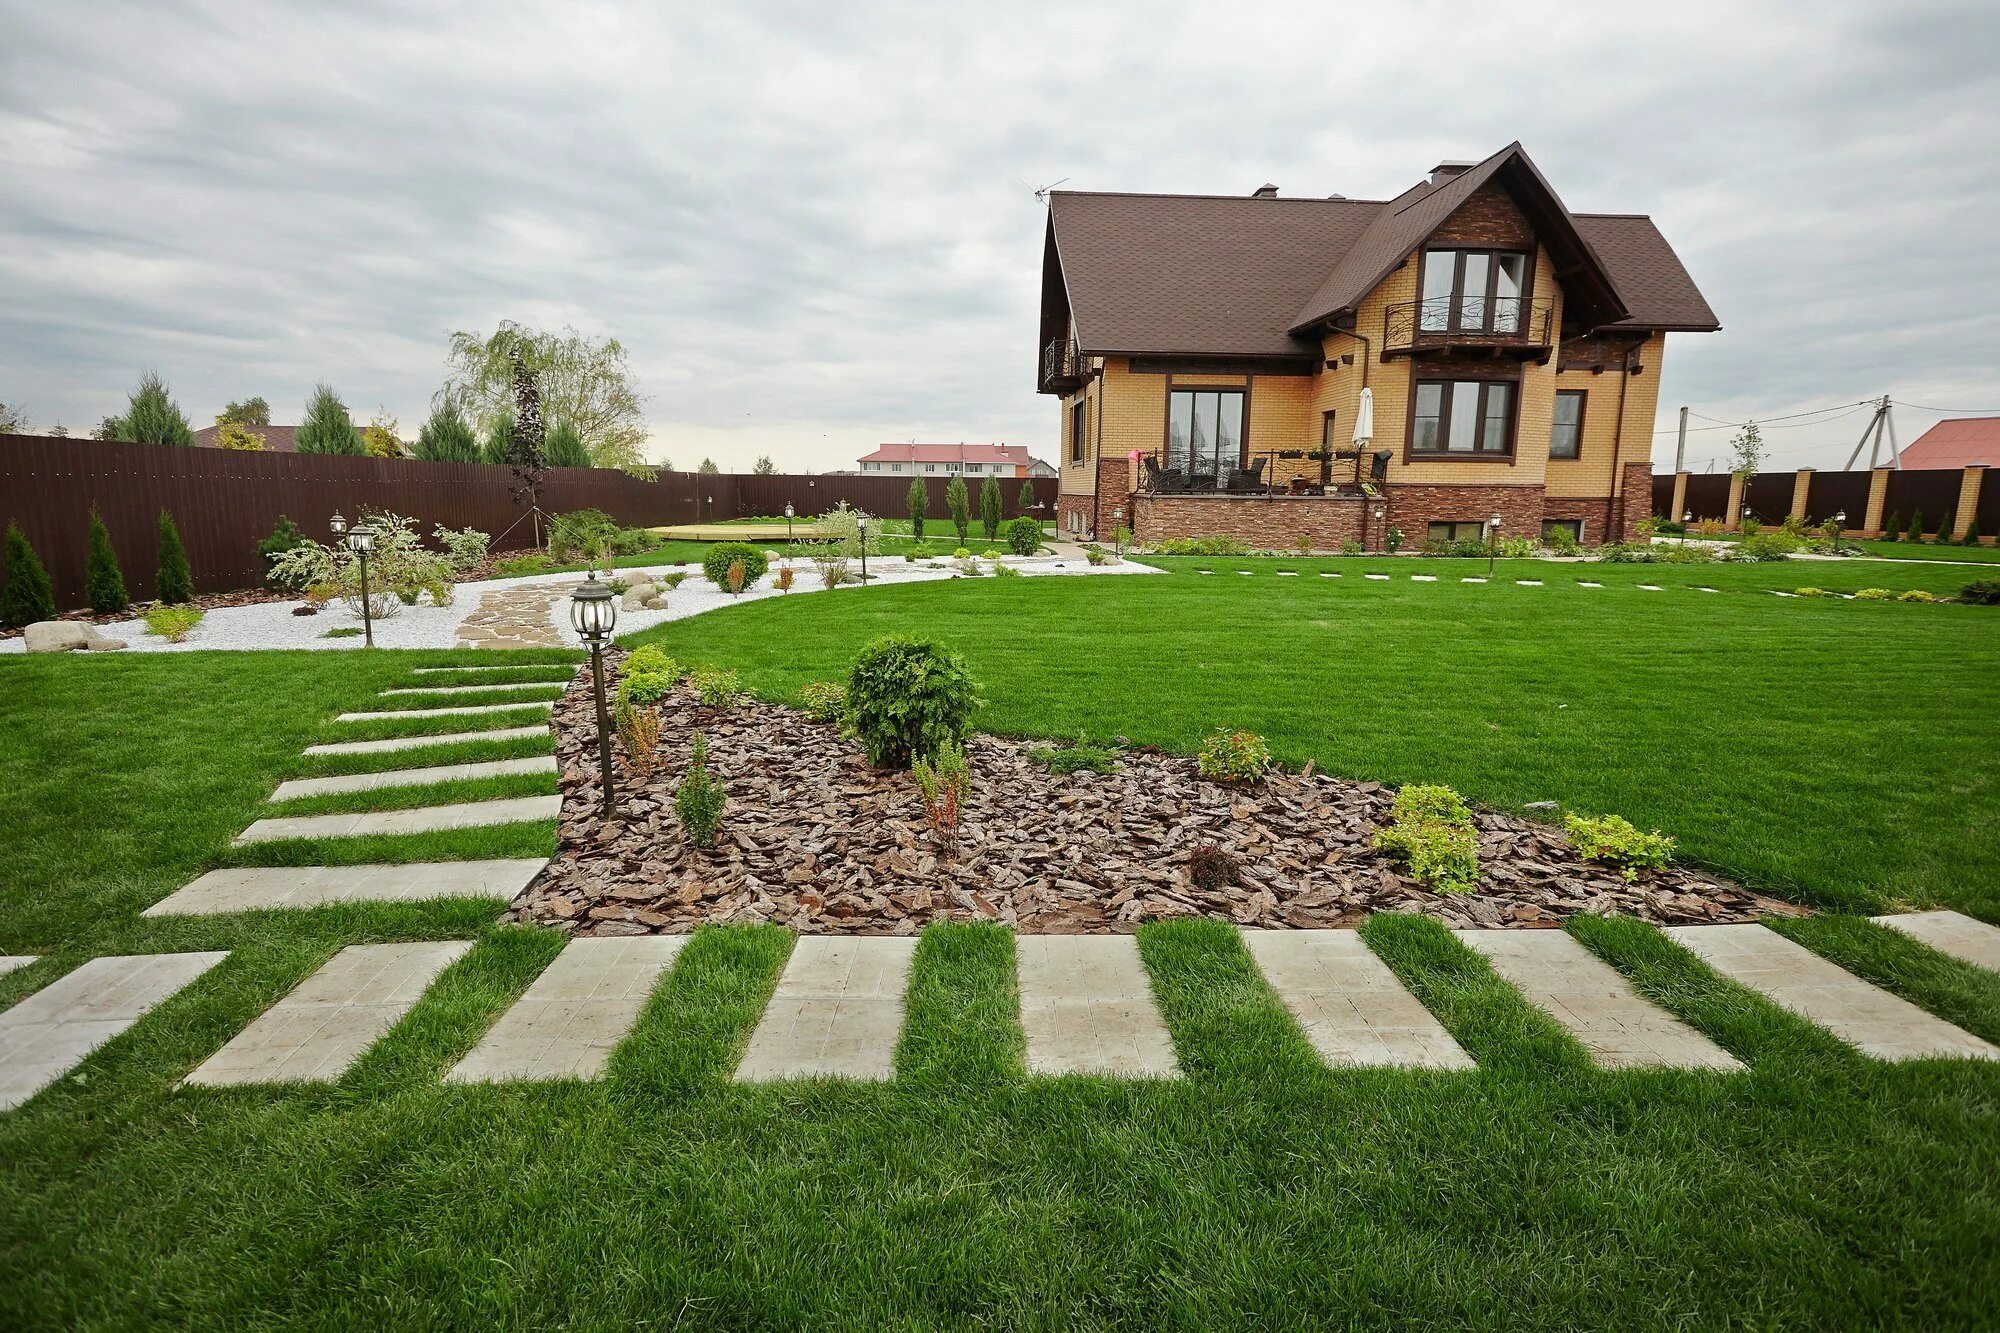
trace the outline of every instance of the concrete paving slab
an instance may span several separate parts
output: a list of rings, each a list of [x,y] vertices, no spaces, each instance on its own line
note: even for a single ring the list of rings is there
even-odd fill
[[[904,1017],[904,992],[917,941],[909,937],[856,937],[804,936],[799,939],[735,1075],[740,1082],[819,1077],[878,1080],[894,1077],[894,1056]]]
[[[485,1083],[519,1080],[593,1079],[601,1076],[616,1045],[630,1034],[655,986],[685,942],[685,935],[571,939],[553,962],[462,1061],[447,1073],[446,1082]]]
[[[199,915],[255,910],[307,908],[356,901],[426,901],[444,898],[485,898],[508,902],[522,891],[547,862],[542,858],[380,865],[227,868],[208,872],[145,910],[144,916]]]
[[[0,976],[25,967],[40,960],[38,956],[0,956]]]
[[[90,960],[0,1014],[0,1111],[15,1108],[82,1062],[91,1052],[132,1026],[143,1016],[224,959],[227,951],[101,957]]]
[[[271,818],[256,821],[233,840],[234,847],[288,839],[400,834],[487,826],[534,820],[556,820],[561,806],[558,794],[370,812]]]
[[[552,710],[553,700],[536,701],[524,700],[517,703],[405,709],[399,710],[349,712],[338,715],[335,720],[340,722],[483,715],[533,709],[546,712]]]
[[[1779,1006],[1825,1028],[1871,1057],[1892,1061],[1937,1057],[2000,1059],[2000,1049],[1863,980],[1774,931],[1754,924],[1666,927],[1669,938],[1689,949],[1718,973],[1766,996]]]
[[[281,783],[268,799],[273,802],[331,794],[406,786],[427,785],[489,777],[558,772],[553,754],[503,760],[392,770],[319,778],[289,780]]]
[[[1444,1069],[1471,1069],[1475,1064],[1438,1021],[1352,930],[1244,930],[1240,931],[1247,949],[1266,979],[1324,1061],[1334,1067],[1405,1066]]]
[[[334,1081],[413,1007],[440,973],[471,948],[471,941],[430,941],[349,946],[341,951],[187,1077],[187,1085],[220,1086],[289,1081]]]
[[[1174,1077],[1179,1073],[1171,1038],[1157,1010],[1135,938],[1121,935],[1021,936],[1016,937],[1021,1016],[1026,1042],[1026,1066],[1031,1075],[1098,1074],[1133,1077]]]
[[[533,737],[549,738],[550,732],[545,723],[526,726],[467,732],[448,733],[365,741],[326,743],[306,747],[302,753],[307,756],[387,753],[475,741],[523,739]]]
[[[1595,1063],[1604,1068],[1661,1067],[1737,1071],[1743,1065],[1708,1038],[1639,994],[1622,975],[1562,930],[1495,930],[1457,930],[1456,938],[1485,957],[1495,972],[1583,1044]]]
[[[576,673],[579,667],[560,664],[529,664],[519,666],[493,665],[434,666],[411,668],[412,674],[451,674],[463,672],[494,672],[498,671],[519,672],[539,672],[558,675],[566,679]]]
[[[2000,928],[1950,910],[1938,910],[1873,917],[1875,922],[1906,934],[1939,951],[1979,967],[2000,971]]]
[[[514,693],[536,691],[554,691],[560,694],[568,682],[558,681],[537,682],[529,681],[499,684],[479,683],[386,688],[377,693],[383,697]]]

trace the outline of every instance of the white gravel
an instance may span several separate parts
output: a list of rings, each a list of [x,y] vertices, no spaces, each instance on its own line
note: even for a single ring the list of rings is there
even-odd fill
[[[105,637],[126,641],[129,650],[155,652],[300,649],[327,650],[360,648],[362,635],[326,639],[329,628],[360,628],[362,619],[337,603],[312,616],[293,615],[301,600],[211,609],[184,642],[176,644],[147,634],[142,620],[119,621],[98,627]],[[767,574],[757,587],[734,598],[704,577],[697,565],[619,569],[614,576],[629,583],[642,574],[688,573],[688,578],[669,595],[665,611],[620,610],[617,628],[623,634],[735,604],[775,597],[824,594],[817,570],[808,559],[772,559],[772,571],[787,563],[795,570],[793,592],[778,593]],[[376,647],[409,649],[457,647],[459,624],[479,606],[483,593],[494,589],[544,585],[568,587],[581,581],[581,575],[569,573],[459,584],[451,606],[404,606],[373,625]],[[874,587],[960,578],[952,560],[913,563],[900,556],[869,559],[869,583],[832,590],[840,596],[864,595]],[[1028,576],[1156,574],[1163,571],[1127,560],[1097,567],[1074,558],[1008,556],[1003,561]],[[553,603],[550,618],[565,644],[581,646],[569,623],[566,597]],[[23,638],[0,639],[0,654],[25,652]],[[992,562],[979,560],[982,570]]]

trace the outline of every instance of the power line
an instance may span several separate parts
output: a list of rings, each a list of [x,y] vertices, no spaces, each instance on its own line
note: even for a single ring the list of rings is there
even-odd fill
[[[1833,405],[1801,412],[1754,419],[1761,428],[1775,422],[1793,421],[1803,417],[1818,417],[1828,413],[1846,413],[1859,408],[1872,405],[1874,400],[1863,400],[1853,403]],[[1741,422],[1725,421],[1690,409],[1690,415],[1716,424],[1709,426],[1691,428],[1690,433],[1719,429],[1742,429],[1750,423],[1746,420]],[[1655,431],[1656,435],[1677,433],[1677,426]],[[1818,422],[1806,422],[1801,424],[1821,424]],[[1827,420],[1838,419],[1829,416]]]
[[[1949,415],[1977,416],[1990,415],[2000,415],[2000,408],[1978,409],[1949,409],[1937,407],[1929,407],[1905,403],[1898,400],[1892,400],[1898,406],[1903,406],[1907,409]]]

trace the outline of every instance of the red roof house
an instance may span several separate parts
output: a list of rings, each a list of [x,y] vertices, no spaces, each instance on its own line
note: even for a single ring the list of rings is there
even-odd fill
[[[1037,475],[1053,475],[1053,469],[1032,459],[1025,446],[987,443],[884,443],[857,461],[863,473],[952,475],[957,473],[1022,478]]]
[[[1901,466],[1907,470],[1932,469],[1960,469],[1977,463],[2000,468],[2000,417],[1973,417],[1939,421],[1916,440],[1902,450],[1900,456]]]

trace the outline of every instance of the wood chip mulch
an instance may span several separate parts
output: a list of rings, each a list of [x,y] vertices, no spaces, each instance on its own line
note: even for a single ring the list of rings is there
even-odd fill
[[[1686,866],[1648,872],[1630,884],[1613,868],[1577,859],[1559,829],[1496,812],[1476,812],[1483,876],[1477,893],[1445,896],[1410,878],[1370,844],[1394,790],[1316,773],[1274,772],[1256,787],[1236,788],[1201,779],[1192,760],[1144,749],[1126,750],[1115,774],[1053,775],[1030,757],[1030,744],[975,734],[966,746],[974,778],[954,858],[938,855],[911,774],[871,770],[855,742],[787,707],[746,700],[725,708],[704,708],[683,688],[666,701],[658,765],[647,781],[633,776],[619,751],[618,820],[600,822],[594,706],[585,671],[559,701],[554,717],[563,804],[557,857],[508,915],[589,935],[683,933],[705,923],[778,923],[809,933],[910,934],[932,921],[994,920],[1036,933],[1128,933],[1147,920],[1202,915],[1267,929],[1352,926],[1376,911],[1421,912],[1455,928],[1549,927],[1576,913],[1624,913],[1658,924],[1737,922],[1803,910]],[[707,735],[711,771],[724,783],[729,801],[717,847],[705,852],[686,845],[672,810],[697,729]],[[1241,867],[1237,884],[1208,891],[1188,879],[1189,853],[1204,842],[1225,848]]]

